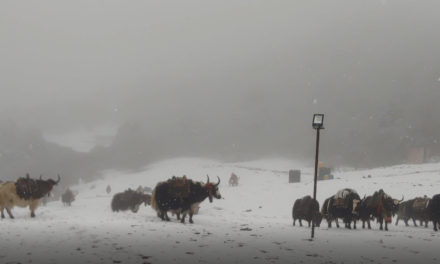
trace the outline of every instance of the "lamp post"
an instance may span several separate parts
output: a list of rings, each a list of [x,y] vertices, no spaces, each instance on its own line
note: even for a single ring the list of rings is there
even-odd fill
[[[324,114],[314,114],[313,119],[312,127],[317,130],[316,143],[315,161],[314,180],[313,198],[316,202],[317,182],[318,163],[319,145],[320,133],[320,129],[324,129],[323,125],[324,119]],[[316,221],[312,220],[311,240],[313,240],[314,236],[315,222]]]

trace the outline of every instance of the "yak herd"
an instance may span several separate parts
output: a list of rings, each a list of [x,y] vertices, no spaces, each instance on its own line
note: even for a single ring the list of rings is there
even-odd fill
[[[371,229],[370,220],[376,220],[380,225],[380,230],[387,230],[393,216],[397,216],[396,225],[402,219],[407,227],[410,218],[416,227],[418,221],[427,228],[429,220],[433,222],[434,230],[437,231],[440,224],[440,194],[435,195],[430,199],[426,196],[416,198],[406,201],[394,199],[382,190],[376,191],[372,195],[361,198],[355,190],[346,188],[339,191],[334,195],[326,199],[320,209],[319,202],[308,196],[296,200],[292,209],[293,226],[297,219],[302,227],[302,219],[319,227],[323,218],[327,221],[329,229],[334,222],[339,229],[339,219],[341,219],[347,229],[356,228],[357,221],[362,221],[362,229],[367,222],[367,229]],[[220,182],[219,176],[217,183],[212,183],[207,175],[207,182],[199,182],[189,179],[184,174],[181,178],[174,176],[166,181],[159,182],[153,190],[147,187],[140,187],[136,190],[129,189],[114,195],[111,201],[111,208],[114,212],[130,210],[135,213],[139,210],[141,204],[150,205],[156,212],[159,218],[166,221],[170,221],[168,212],[176,215],[178,220],[185,224],[186,215],[190,217],[188,222],[193,223],[193,215],[197,213],[200,205],[207,197],[211,203],[214,199],[222,199],[218,189]],[[55,180],[51,179],[43,180],[41,175],[39,179],[31,179],[28,173],[25,177],[20,178],[15,182],[0,182],[0,203],[1,217],[5,218],[4,209],[8,214],[10,218],[14,218],[11,211],[14,206],[23,207],[29,206],[31,217],[35,217],[35,211],[43,197],[49,196],[53,187],[59,183],[60,176]],[[75,195],[68,187],[61,196],[61,202],[68,207],[75,199]],[[239,177],[232,173],[228,183],[232,186],[237,186]],[[109,184],[106,189],[107,194],[111,193],[111,188]]]
[[[369,196],[365,196],[361,199],[359,195],[355,190],[346,188],[339,191],[334,195],[325,200],[319,211],[319,202],[308,196],[295,200],[292,210],[293,226],[297,219],[302,227],[301,219],[307,221],[309,226],[311,222],[316,226],[320,226],[322,219],[326,220],[330,229],[333,221],[339,229],[339,224],[338,219],[342,220],[346,228],[351,229],[353,223],[353,228],[356,229],[356,221],[362,221],[362,228],[365,228],[365,223],[367,223],[368,229],[371,229],[370,220],[376,220],[380,225],[380,230],[388,230],[388,224],[392,222],[392,217],[397,215],[396,226],[401,218],[408,227],[408,220],[412,219],[416,227],[416,220],[420,221],[421,226],[423,222],[427,228],[428,221],[432,221],[434,229],[437,232],[440,219],[440,194],[434,195],[431,200],[426,196],[416,198],[403,202],[403,198],[400,200],[394,199],[385,193],[382,189]]]
[[[150,205],[157,212],[157,216],[164,220],[170,221],[168,212],[174,213],[183,224],[187,215],[189,216],[189,222],[193,223],[193,215],[198,212],[199,204],[207,198],[212,202],[213,198],[220,199],[221,197],[218,188],[220,181],[219,177],[217,183],[211,183],[208,175],[206,183],[193,181],[185,176],[179,177],[174,176],[166,181],[158,183],[153,190],[147,187],[140,187],[136,190],[129,189],[123,192],[116,193],[111,200],[111,208],[114,212],[130,210],[135,213],[139,210],[141,204]],[[11,219],[15,217],[12,214],[11,209],[16,206],[21,207],[29,207],[31,213],[31,217],[35,217],[35,211],[44,197],[49,196],[53,187],[59,183],[60,179],[59,174],[56,181],[51,179],[47,180],[43,180],[41,175],[39,179],[31,179],[28,173],[25,177],[21,177],[15,182],[0,182],[0,205],[1,217],[5,219],[5,209]],[[61,196],[62,203],[66,206],[70,206],[75,199],[75,194],[68,187]],[[109,184],[106,189],[107,194],[111,193],[111,188]],[[152,194],[147,194],[150,190]]]

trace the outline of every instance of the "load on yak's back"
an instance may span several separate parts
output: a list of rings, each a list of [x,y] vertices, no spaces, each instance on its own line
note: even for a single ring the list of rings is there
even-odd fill
[[[180,177],[174,177],[164,182],[159,182],[154,189],[152,193],[152,202],[151,206],[157,211],[158,216],[163,220],[169,221],[170,220],[167,214],[168,211],[179,214],[182,213],[181,222],[185,222],[186,215],[189,215],[189,222],[193,223],[192,217],[197,210],[200,203],[204,201],[207,197],[211,203],[213,198],[220,199],[221,197],[218,188],[220,181],[219,176],[217,184],[211,183],[207,175],[207,183],[200,182],[196,182],[190,179],[187,179],[186,176]]]
[[[59,174],[56,181],[52,179],[43,180],[41,175],[39,179],[31,179],[28,173],[25,177],[20,178],[15,182],[8,182],[1,184],[0,189],[0,201],[1,217],[5,218],[4,211],[5,208],[10,218],[15,218],[12,214],[11,210],[14,206],[25,207],[29,206],[31,213],[31,217],[35,217],[35,210],[39,205],[40,199],[49,194],[53,187],[59,183],[60,179]]]
[[[321,210],[322,216],[326,219],[328,223],[328,227],[332,227],[332,221],[335,221],[337,227],[339,228],[338,218],[342,219],[345,225],[345,227],[351,229],[351,224],[353,221],[353,228],[357,229],[356,228],[357,213],[356,209],[360,201],[360,197],[356,191],[352,189],[347,188],[339,191],[334,195],[330,197],[325,200]]]

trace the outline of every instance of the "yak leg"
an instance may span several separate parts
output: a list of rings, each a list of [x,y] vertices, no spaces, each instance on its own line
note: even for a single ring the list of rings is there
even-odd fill
[[[385,220],[385,231],[388,231],[388,222],[389,221]]]
[[[31,217],[35,217],[35,211],[39,204],[39,200],[34,200],[30,203],[29,208],[31,212]]]
[[[408,218],[406,218],[404,219],[405,225],[405,226],[409,226],[408,222]]]
[[[162,214],[164,214],[164,218],[166,221],[170,221],[170,219],[167,213],[167,211],[163,211],[165,212]]]
[[[162,211],[158,212],[158,216],[162,219],[160,220],[166,221],[170,221],[170,220],[168,216],[166,211]]]
[[[346,228],[351,229],[352,229],[351,226],[351,220],[348,220],[347,218],[346,224]]]
[[[160,211],[158,211],[157,214],[158,217],[162,219],[160,220],[164,220],[163,217],[163,213]]]
[[[183,212],[181,218],[180,222],[181,220],[181,223],[185,223],[186,214],[187,213]]]
[[[300,226],[302,227],[302,221],[303,220],[299,219]]]
[[[186,215],[190,212],[190,208],[182,208],[182,212],[181,223],[185,223],[185,221]]]
[[[180,212],[176,212],[176,216],[177,220],[180,220]]]
[[[362,221],[362,228],[365,229],[365,222],[367,221],[363,220]]]
[[[6,210],[8,214],[11,219],[14,219],[14,216],[13,216],[11,211],[10,208],[6,208]]]
[[[397,226],[400,219],[400,217],[398,215],[396,221],[395,225]]]
[[[356,220],[354,220],[353,223],[353,229],[357,229],[356,224]]]
[[[380,224],[380,230],[383,230],[383,220],[380,216],[378,219],[378,221]]]
[[[308,221],[308,227],[312,226],[311,225],[311,221]]]
[[[296,218],[293,218],[293,226],[295,226]]]
[[[433,220],[434,231],[438,231],[437,227],[437,223],[438,221],[437,220]]]
[[[339,224],[338,218],[335,218],[335,222],[338,229],[340,227]]]
[[[4,212],[4,208],[1,208],[1,218],[4,219],[5,217]]]
[[[425,228],[429,227],[428,226],[428,222],[429,221],[425,220]]]
[[[3,209],[7,209],[6,210],[8,214],[11,219],[14,219],[14,217],[11,211],[11,208],[15,207],[13,205],[13,199],[8,199],[10,198],[5,197],[4,204],[2,206],[2,211],[1,209],[2,213],[1,211],[2,218],[4,218],[4,214]]]
[[[330,217],[327,217],[328,227],[329,228],[333,227],[332,226],[332,221]]]
[[[192,219],[193,215],[193,214],[191,210],[190,209],[189,216],[189,221],[192,225],[193,221]]]
[[[417,227],[418,226],[414,217],[412,217],[413,222],[415,227]]]
[[[370,220],[370,219],[367,220],[368,228],[369,229],[371,229]]]

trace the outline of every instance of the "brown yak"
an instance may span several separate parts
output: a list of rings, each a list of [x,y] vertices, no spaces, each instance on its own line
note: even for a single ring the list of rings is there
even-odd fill
[[[41,198],[49,194],[52,189],[54,185],[58,184],[60,180],[59,174],[57,181],[51,179],[47,180],[42,180],[42,177],[40,175],[40,179],[35,180],[30,178],[28,173],[25,178],[20,178],[15,182],[7,182],[0,185],[0,203],[1,217],[5,219],[4,210],[5,208],[10,218],[14,218],[10,210],[15,206],[21,207],[25,207],[29,206],[31,213],[31,217],[35,217],[35,211],[39,204]]]

